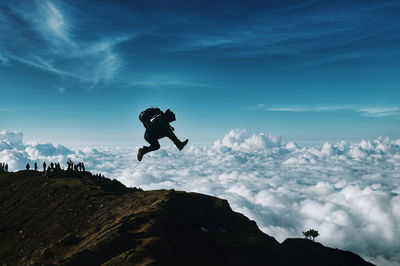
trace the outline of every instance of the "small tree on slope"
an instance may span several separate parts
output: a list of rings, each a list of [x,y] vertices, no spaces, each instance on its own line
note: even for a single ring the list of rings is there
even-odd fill
[[[305,232],[302,232],[304,236],[308,239],[311,239],[313,242],[314,240],[318,235],[319,237],[319,234],[317,230],[311,229]]]

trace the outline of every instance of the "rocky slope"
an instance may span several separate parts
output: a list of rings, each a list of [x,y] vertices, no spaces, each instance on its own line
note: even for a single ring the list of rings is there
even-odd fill
[[[239,213],[232,211],[227,201],[206,195],[168,190],[144,191],[134,188],[127,188],[117,181],[92,176],[89,172],[58,172],[45,179],[39,171],[21,171],[16,173],[0,173],[0,265],[342,265],[372,265],[354,253],[329,248],[305,239],[288,239],[280,244],[273,238],[261,232],[255,223]]]

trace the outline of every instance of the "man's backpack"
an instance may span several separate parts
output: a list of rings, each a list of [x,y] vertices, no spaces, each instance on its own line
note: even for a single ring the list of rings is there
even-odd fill
[[[140,113],[139,118],[141,122],[148,122],[152,119],[158,115],[163,114],[163,113],[159,108],[153,107],[151,107],[145,110]]]

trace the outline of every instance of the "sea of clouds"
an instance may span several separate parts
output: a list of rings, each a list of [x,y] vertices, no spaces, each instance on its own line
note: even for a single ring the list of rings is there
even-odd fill
[[[102,173],[108,177],[116,178],[126,185],[140,187],[147,190],[163,188],[198,192],[217,196],[228,200],[234,210],[242,213],[256,221],[261,230],[281,241],[288,237],[302,237],[302,232],[312,228],[321,233],[317,240],[325,245],[355,252],[370,261],[380,265],[400,265],[400,139],[379,138],[375,140],[356,143],[339,142],[335,144],[326,143],[321,146],[302,147],[293,142],[283,143],[280,137],[262,134],[250,135],[244,130],[238,129],[231,131],[215,142],[211,148],[190,146],[179,152],[175,147],[167,146],[156,152],[145,155],[141,163],[136,160],[136,147],[104,147],[73,149],[60,145],[33,143],[24,143],[22,132],[0,131],[0,162],[7,162],[13,171],[25,168],[26,163],[59,162],[64,164],[68,158],[85,162],[86,168],[94,173]]]

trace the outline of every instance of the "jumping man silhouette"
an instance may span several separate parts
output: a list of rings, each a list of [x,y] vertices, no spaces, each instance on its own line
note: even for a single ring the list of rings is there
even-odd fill
[[[189,140],[187,139],[183,142],[178,139],[174,133],[174,128],[169,124],[176,120],[175,114],[169,109],[166,110],[164,114],[159,108],[152,107],[147,109],[140,113],[139,118],[142,123],[146,129],[144,136],[144,138],[151,146],[144,146],[138,150],[137,157],[138,161],[141,161],[144,155],[149,152],[157,150],[160,148],[159,139],[166,137],[173,141],[177,148],[181,150],[186,146]]]

